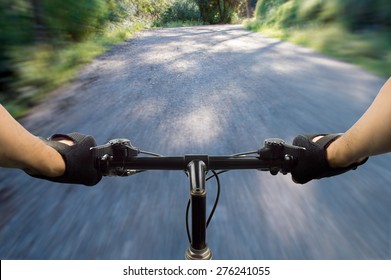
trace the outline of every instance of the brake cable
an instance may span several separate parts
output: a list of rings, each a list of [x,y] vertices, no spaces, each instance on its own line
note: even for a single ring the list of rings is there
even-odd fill
[[[217,185],[217,192],[214,204],[207,220],[206,227],[207,228],[214,214],[215,210],[216,210],[220,195],[220,191],[221,187],[220,180],[218,174],[219,173],[214,170],[209,170],[214,174],[205,179],[207,180],[206,181],[210,180],[211,178],[215,177]],[[191,243],[191,240],[188,220],[189,214],[190,205],[191,203],[190,198],[189,198],[186,209],[186,229],[189,242]]]
[[[230,171],[228,170],[223,170],[216,172],[217,171],[213,170],[210,171],[214,174],[208,177],[207,177],[205,181],[207,181],[215,177],[217,185],[217,192],[214,204],[207,220],[206,227],[207,229],[208,227],[210,222],[214,214],[215,210],[216,210],[220,195],[220,191],[221,187],[220,180],[218,175]],[[186,209],[186,229],[189,242],[191,243],[190,231],[189,226],[188,219],[189,221],[189,211],[191,202],[189,197]],[[233,157],[240,157],[248,155],[257,153],[257,151],[248,151],[250,152],[246,152],[230,155]]]

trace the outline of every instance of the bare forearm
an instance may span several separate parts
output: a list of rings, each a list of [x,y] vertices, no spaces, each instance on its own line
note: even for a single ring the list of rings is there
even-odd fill
[[[22,127],[0,104],[0,166],[2,167],[19,168],[35,174],[39,174],[49,176],[59,176],[65,171],[65,164],[60,154],[56,152],[53,148],[49,147],[45,143]]]
[[[328,159],[331,165],[336,167],[341,166],[347,166],[364,158],[384,153],[391,151],[391,79],[389,79],[379,92],[374,101],[365,113],[346,133],[333,143],[330,146],[327,150]]]

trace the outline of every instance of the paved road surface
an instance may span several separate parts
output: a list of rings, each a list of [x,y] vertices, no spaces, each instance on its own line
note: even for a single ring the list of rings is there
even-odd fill
[[[318,54],[310,50],[244,30],[239,26],[226,25],[152,30],[143,32],[101,56],[83,70],[74,82],[57,92],[21,122],[36,135],[48,136],[56,132],[78,131],[94,135],[100,144],[117,137],[128,137],[139,148],[167,155],[190,153],[228,154],[259,148],[266,137],[279,137],[290,141],[300,132],[344,132],[367,108],[384,81],[355,67]],[[188,194],[188,184],[183,173],[154,171],[127,178],[106,178],[94,188],[53,184],[28,177],[21,171],[1,169],[0,174],[0,259],[182,259],[187,245],[184,217]],[[391,259],[391,211],[391,156],[384,155],[372,159],[357,171],[335,178],[312,182],[304,186],[294,185],[288,176],[270,174],[253,171],[236,171],[222,175],[222,196],[207,236],[216,259]],[[211,205],[216,187],[211,183],[208,188]]]

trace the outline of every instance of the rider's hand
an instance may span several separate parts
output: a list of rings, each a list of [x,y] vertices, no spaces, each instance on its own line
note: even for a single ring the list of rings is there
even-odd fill
[[[293,142],[293,145],[307,148],[302,158],[298,158],[298,164],[291,172],[293,181],[300,184],[304,184],[313,179],[318,179],[326,177],[329,177],[341,174],[353,169],[356,169],[359,165],[363,164],[366,160],[359,163],[355,163],[343,168],[332,168],[328,163],[326,150],[329,145],[341,136],[341,134],[330,134],[326,135],[300,135],[295,138]],[[313,139],[318,136],[324,136],[314,143]]]
[[[94,166],[94,162],[90,148],[96,146],[96,142],[92,136],[80,134],[81,133],[72,133],[68,134],[56,134],[47,139],[42,140],[49,146],[55,149],[63,157],[65,164],[65,171],[63,175],[58,177],[50,177],[39,175],[32,175],[32,176],[56,182],[62,183],[81,184],[89,186],[95,185],[100,181],[102,176],[98,170]],[[63,143],[63,141],[71,143],[70,145]]]

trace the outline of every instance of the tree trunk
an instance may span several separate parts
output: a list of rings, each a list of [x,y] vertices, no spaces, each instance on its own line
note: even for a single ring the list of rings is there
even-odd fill
[[[250,18],[251,17],[250,12],[249,0],[245,0],[246,4],[246,10],[247,18]]]
[[[201,19],[205,22],[207,22],[206,13],[206,5],[205,0],[196,0],[196,2],[199,8]]]
[[[36,42],[46,42],[48,41],[47,30],[44,24],[42,6],[40,0],[30,0],[33,13],[34,23],[34,37]]]
[[[221,0],[217,0],[219,11],[220,19],[220,23],[223,23],[224,21],[224,12],[221,4]],[[223,1],[224,3],[224,0]]]

